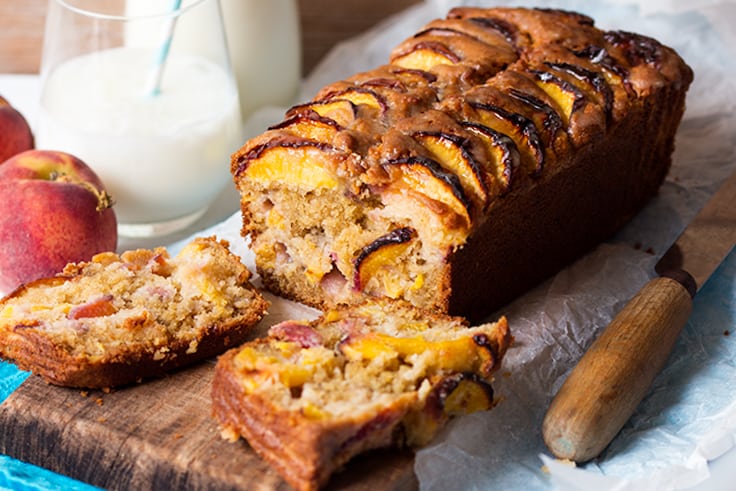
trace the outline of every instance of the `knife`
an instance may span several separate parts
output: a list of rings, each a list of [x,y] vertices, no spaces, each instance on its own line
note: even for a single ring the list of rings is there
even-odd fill
[[[542,432],[545,443],[555,457],[584,463],[599,455],[622,428],[648,391],[654,379],[664,366],[691,312],[693,297],[732,249],[736,241],[736,172],[720,188],[657,263],[655,270],[658,275],[644,286],[617,315],[593,343],[572,371],[552,401],[543,421]]]

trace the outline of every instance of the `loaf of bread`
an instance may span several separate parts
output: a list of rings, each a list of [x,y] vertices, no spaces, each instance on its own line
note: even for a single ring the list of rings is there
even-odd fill
[[[456,8],[444,19],[434,21],[392,50],[389,64],[324,87],[311,102],[291,108],[283,121],[243,145],[232,157],[231,169],[242,200],[243,234],[249,236],[265,286],[282,296],[322,308],[378,295],[405,299],[416,305],[478,319],[533,286],[614,233],[654,195],[668,171],[692,71],[673,50],[650,38],[628,32],[598,30],[588,16],[557,10],[508,8]]]
[[[492,373],[497,369],[510,341],[506,320],[469,328],[463,319],[419,309],[404,301],[383,298],[327,311],[324,316],[311,322],[287,321],[271,327],[268,337],[255,340],[229,351],[218,359],[212,390],[214,413],[223,427],[223,436],[235,440],[241,436],[293,486],[300,490],[314,490],[325,484],[332,473],[357,454],[372,449],[394,445],[420,446],[427,443],[450,417],[491,408],[494,404]]]
[[[90,388],[105,388],[132,383],[220,353],[244,341],[251,329],[264,315],[269,304],[250,284],[251,273],[228,248],[228,243],[210,238],[197,238],[187,245],[172,259],[164,248],[128,251],[119,256],[113,253],[102,253],[85,263],[69,264],[58,276],[38,280],[21,287],[0,301],[0,357],[16,363],[20,369],[32,371],[51,383],[64,386]]]

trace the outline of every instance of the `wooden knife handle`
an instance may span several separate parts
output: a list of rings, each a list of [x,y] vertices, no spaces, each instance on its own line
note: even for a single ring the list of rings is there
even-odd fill
[[[691,312],[693,291],[682,278],[657,277],[646,284],[594,342],[570,374],[552,402],[544,419],[542,430],[545,443],[556,457],[577,462],[585,462],[599,455],[621,429],[646,394],[654,379],[663,367],[677,339]]]

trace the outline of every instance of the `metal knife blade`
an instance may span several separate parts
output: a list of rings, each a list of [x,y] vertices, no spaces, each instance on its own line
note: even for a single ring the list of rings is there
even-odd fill
[[[723,184],[660,260],[655,269],[660,276],[650,281],[638,292],[596,339],[572,371],[550,405],[542,425],[544,441],[555,456],[579,462],[587,461],[599,455],[621,429],[646,394],[654,379],[664,366],[691,311],[693,297],[732,249],[736,241],[736,173]]]
[[[680,269],[689,273],[694,278],[698,291],[736,244],[736,173],[726,180],[655,266],[655,271],[661,275],[673,270]]]

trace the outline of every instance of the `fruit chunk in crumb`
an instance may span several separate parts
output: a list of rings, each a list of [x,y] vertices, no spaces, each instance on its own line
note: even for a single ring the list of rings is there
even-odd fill
[[[348,336],[340,344],[340,350],[348,359],[354,361],[375,359],[379,357],[396,358],[400,360],[406,360],[413,356],[423,356],[428,370],[435,371],[471,372],[476,371],[489,375],[495,367],[496,356],[484,335],[480,334],[470,337],[436,341],[428,339],[421,335],[405,337],[400,337],[374,332],[367,332]]]
[[[68,313],[66,318],[73,320],[84,318],[98,317],[102,317],[114,314],[117,310],[113,303],[113,296],[108,294],[86,303],[72,307]]]
[[[358,291],[363,290],[370,279],[381,274],[390,274],[393,266],[411,246],[413,240],[416,236],[414,229],[408,227],[400,228],[380,237],[363,248],[354,261],[355,271],[353,282],[353,288]]]

